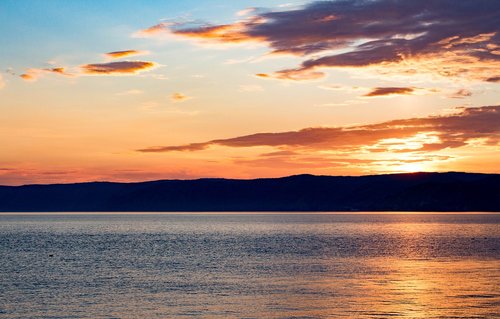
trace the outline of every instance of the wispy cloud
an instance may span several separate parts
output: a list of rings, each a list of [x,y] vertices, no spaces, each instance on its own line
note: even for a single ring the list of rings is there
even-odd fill
[[[450,98],[461,99],[466,98],[472,96],[472,92],[466,89],[460,89],[449,95]]]
[[[251,8],[247,8],[239,11],[237,13],[236,11],[236,16],[238,16],[240,17],[249,15],[253,13],[258,9],[252,7]]]
[[[343,84],[337,83],[333,83],[329,84],[323,84],[319,86],[318,87],[325,90],[342,91],[351,91],[362,90],[366,89],[364,87],[356,86],[348,86]]]
[[[5,86],[5,82],[4,81],[1,72],[0,75],[0,89],[1,89]]]
[[[498,24],[500,20],[500,2],[487,0],[437,0],[433,1],[353,0],[313,2],[302,7],[257,13],[240,21],[230,24],[210,25],[195,23],[161,23],[136,33],[145,36],[154,36],[167,34],[219,43],[261,42],[269,46],[272,54],[290,54],[305,57],[298,67],[270,73],[260,73],[260,77],[299,81],[316,79],[325,75],[320,69],[330,67],[349,67],[353,68],[378,66],[408,75],[427,72],[446,77],[459,77],[494,82],[498,82],[500,65],[499,49],[500,35]]]
[[[155,25],[145,29],[141,30],[138,31],[132,34],[133,37],[151,37],[163,35],[165,34],[165,30],[167,30],[172,23],[162,22]]]
[[[256,74],[257,77],[264,78],[271,78],[283,80],[300,81],[312,80],[316,80],[320,79],[324,77],[324,72],[316,71],[312,69],[304,70],[306,69],[288,69],[286,70],[279,71],[272,73],[260,73]]]
[[[30,164],[30,167],[0,168],[0,185],[16,185],[35,184],[65,183],[86,182],[90,180],[101,181],[115,181],[128,182],[163,179],[189,179],[200,178],[200,176],[208,176],[209,173],[197,172],[181,168],[170,170],[164,166],[156,167],[133,167],[126,169],[115,167],[111,168],[105,165],[98,167],[93,166],[92,168],[78,167],[66,169],[67,168],[58,168],[48,169]]]
[[[24,74],[19,75],[23,80],[30,81],[35,81],[41,77],[48,74],[56,74],[69,77],[75,76],[74,75],[67,72],[65,68],[61,67],[55,67],[53,68],[31,68],[27,70]]]

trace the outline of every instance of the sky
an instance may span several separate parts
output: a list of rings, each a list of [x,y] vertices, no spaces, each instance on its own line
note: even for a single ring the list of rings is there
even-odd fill
[[[1,0],[0,5],[0,185],[10,185],[104,181],[129,182],[162,179],[190,179],[206,177],[245,178],[275,177],[306,173],[320,175],[361,175],[424,171],[454,171],[500,173],[500,1],[482,0],[450,0],[416,1],[380,0],[297,1],[221,1],[217,0],[153,1],[69,1]]]

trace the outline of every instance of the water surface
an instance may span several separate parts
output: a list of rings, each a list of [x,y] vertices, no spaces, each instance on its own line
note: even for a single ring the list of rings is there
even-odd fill
[[[62,214],[0,215],[0,318],[500,318],[500,214],[296,214]]]

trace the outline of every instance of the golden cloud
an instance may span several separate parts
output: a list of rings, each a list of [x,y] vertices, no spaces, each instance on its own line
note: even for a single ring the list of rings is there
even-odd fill
[[[121,51],[116,51],[105,53],[104,55],[109,58],[115,59],[133,56],[148,54],[148,51],[132,50],[125,50]]]
[[[146,71],[154,68],[157,65],[153,62],[143,61],[118,61],[120,62],[99,63],[83,65],[80,67],[85,74],[94,75],[118,75],[135,74],[139,72]]]

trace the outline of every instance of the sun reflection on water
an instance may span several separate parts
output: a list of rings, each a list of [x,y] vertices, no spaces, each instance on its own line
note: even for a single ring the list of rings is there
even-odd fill
[[[312,215],[260,214],[199,215],[122,215],[92,216],[86,215],[0,216],[0,292],[0,318],[74,317],[75,313],[81,313],[85,304],[85,318],[309,318],[435,318],[495,318],[500,312],[499,228],[497,215],[445,215],[412,214]]]

